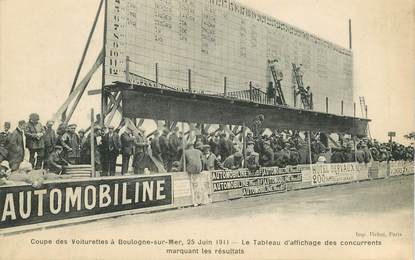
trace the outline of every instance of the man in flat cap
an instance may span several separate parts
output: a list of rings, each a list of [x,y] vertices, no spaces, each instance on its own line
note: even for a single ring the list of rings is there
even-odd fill
[[[4,125],[4,131],[0,133],[0,163],[8,158],[8,144],[10,139],[11,133],[9,132],[10,128],[10,122],[5,122]]]
[[[8,145],[8,151],[9,153],[8,158],[11,171],[16,171],[19,167],[20,163],[24,160],[24,151],[25,153],[24,143],[25,141],[24,130],[26,127],[26,122],[23,120],[19,121],[19,122],[17,127],[10,136],[9,142]]]
[[[122,167],[121,174],[124,175],[128,173],[128,169],[131,156],[134,154],[134,137],[130,128],[127,127],[123,133],[122,133],[120,138],[121,144],[122,163]]]
[[[71,164],[63,158],[62,155],[63,147],[58,145],[57,144],[54,148],[53,152],[49,155],[48,159],[48,163],[47,163],[49,171],[54,173],[59,174],[62,172],[63,166],[66,166]]]
[[[26,146],[29,150],[30,154],[29,162],[31,163],[35,170],[42,168],[45,154],[44,151],[45,146],[44,141],[44,135],[45,129],[39,121],[40,119],[38,114],[32,113],[29,117],[29,121],[26,127],[25,136],[26,134]]]
[[[202,145],[202,150],[203,154],[202,158],[203,170],[210,171],[221,169],[223,168],[223,167],[220,162],[217,158],[215,154],[211,152],[211,148],[210,146],[206,144],[207,145]]]
[[[49,168],[47,166],[49,155],[54,151],[54,147],[57,143],[57,136],[54,129],[52,128],[54,124],[54,121],[48,120],[50,121],[47,121],[44,135],[45,151],[45,168]]]
[[[243,156],[241,152],[237,152],[232,155],[231,154],[228,158],[227,157],[223,163],[224,168],[232,170],[239,169],[243,167]]]
[[[65,158],[66,158],[69,163],[74,164],[74,165],[79,164],[80,158],[80,142],[79,137],[76,132],[76,129],[77,125],[75,124],[69,124],[66,132],[62,137],[62,145],[64,149]]]
[[[108,131],[104,136],[102,140],[102,148],[103,156],[102,161],[103,165],[103,175],[108,176],[115,176],[116,164],[116,160],[121,150],[121,147],[119,135],[114,131],[114,127],[109,125],[108,130]]]

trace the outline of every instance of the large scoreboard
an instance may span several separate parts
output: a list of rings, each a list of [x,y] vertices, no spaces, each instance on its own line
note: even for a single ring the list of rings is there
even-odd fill
[[[282,88],[288,105],[294,105],[294,85],[292,64],[302,64],[304,86],[310,86],[312,90],[315,110],[324,112],[326,108],[326,97],[329,97],[329,113],[340,114],[342,102],[345,115],[353,115],[353,60],[351,51],[324,40],[314,35],[231,0],[108,0],[107,12],[105,74],[106,85],[116,81],[126,81],[126,57],[130,57],[129,72],[155,81],[156,62],[158,66],[158,77],[160,83],[181,89],[188,86],[188,71],[191,70],[191,80],[192,88],[207,93],[223,93],[224,77],[227,77],[227,91],[247,90],[250,82],[265,90],[268,82],[271,78],[267,60],[279,59],[278,67],[283,73]]]

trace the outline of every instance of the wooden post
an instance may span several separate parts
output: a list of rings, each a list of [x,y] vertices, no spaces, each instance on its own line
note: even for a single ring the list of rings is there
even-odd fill
[[[108,94],[105,90],[105,83],[106,85],[105,78],[105,72],[106,74],[105,67],[106,48],[107,36],[107,26],[108,26],[107,22],[108,2],[107,0],[103,0],[104,2],[104,20],[103,41],[103,46],[104,58],[102,68],[102,74],[101,95],[101,123],[100,121],[101,126],[104,126],[104,121],[107,114],[108,98]]]
[[[191,69],[188,69],[188,91],[191,92],[192,92],[191,79]]]
[[[311,143],[311,133],[312,132],[308,131],[308,140],[309,156],[309,163],[312,164],[312,158]]]
[[[156,86],[158,89],[159,85],[159,70],[158,63],[156,63],[155,66],[155,72]]]
[[[95,145],[94,140],[95,142],[94,133],[94,126],[94,110],[92,107],[91,112],[91,128],[90,133],[91,153],[91,177],[96,177],[95,166]]]
[[[344,113],[344,102],[342,99],[341,104],[341,115],[345,114]]]
[[[356,116],[356,104],[354,101],[353,108],[353,112],[355,118]]]
[[[226,98],[227,94],[227,78],[225,75],[224,80],[224,95]]]
[[[349,19],[349,49],[352,50],[352,28],[351,19]]]
[[[129,83],[130,81],[129,73],[130,69],[129,67],[130,65],[130,60],[129,56],[126,56],[126,82]]]
[[[185,155],[186,145],[186,141],[184,133],[185,133],[184,130],[184,122],[182,122],[182,157],[183,163],[182,161],[183,165],[183,171],[186,172],[186,162]]]
[[[329,111],[329,100],[327,96],[326,98],[326,113],[330,112]]]
[[[244,167],[246,167],[246,155],[247,153],[246,148],[247,144],[246,141],[246,137],[245,133],[246,131],[245,122],[243,122],[242,131],[243,145]]]

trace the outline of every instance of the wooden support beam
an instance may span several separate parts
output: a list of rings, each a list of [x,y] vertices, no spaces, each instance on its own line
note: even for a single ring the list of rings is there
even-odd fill
[[[136,128],[140,128],[143,124],[145,120],[146,119],[140,119],[136,126],[138,127]]]
[[[92,67],[88,72],[81,82],[77,85],[72,92],[61,106],[57,111],[52,117],[52,120],[55,122],[59,121],[58,120],[67,109],[69,105],[79,93],[84,91],[93,75],[103,62],[104,58],[104,54],[103,51],[101,51],[96,61]]]
[[[90,90],[86,93],[89,95],[101,95],[101,91],[103,90],[100,89],[93,89],[95,90]]]
[[[121,100],[122,102],[122,97],[123,96],[119,95],[118,96],[110,111],[106,117],[105,120],[105,126],[109,126],[111,123],[114,116],[117,111],[119,111]]]

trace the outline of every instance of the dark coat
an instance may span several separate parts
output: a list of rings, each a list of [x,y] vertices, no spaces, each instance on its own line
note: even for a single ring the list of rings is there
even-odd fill
[[[52,129],[47,129],[45,130],[44,139],[44,143],[45,147],[48,151],[49,152],[53,152],[53,149],[54,147],[57,143],[57,136],[54,130]]]
[[[44,140],[44,136],[40,137],[40,138],[35,135],[40,133],[44,134],[44,128],[41,123],[34,124],[33,122],[29,122],[27,125],[25,134],[26,136],[26,146],[29,150],[36,149],[42,149],[45,147]]]
[[[160,138],[158,137],[154,137],[151,141],[151,146],[152,154],[153,156],[160,155],[161,155],[160,140]]]
[[[121,140],[121,153],[124,155],[133,155],[134,151],[134,138],[132,134],[131,135],[125,132],[121,135],[120,142]]]
[[[120,153],[121,149],[120,139],[118,134],[114,132],[111,137],[110,137],[109,133],[107,133],[103,136],[102,143],[102,151],[106,153],[111,152],[118,153],[116,154]],[[110,152],[111,145],[112,143],[112,149]]]
[[[217,145],[218,152],[221,157],[222,160],[224,160],[229,157],[232,153],[233,144],[227,140],[228,139],[222,137],[222,138],[219,139],[218,146]]]
[[[164,134],[159,137],[159,142],[162,155],[163,159],[166,159],[168,154],[169,154],[169,141],[166,135]]]
[[[23,161],[24,157],[24,151],[23,134],[24,133],[17,129],[11,134],[8,145],[9,157],[9,163],[12,168],[12,164],[16,164],[18,168],[18,164]]]
[[[80,156],[80,143],[79,136],[75,133],[70,134],[72,133],[66,132],[62,137],[62,145],[68,158],[79,158]],[[73,150],[70,151],[69,148]]]

